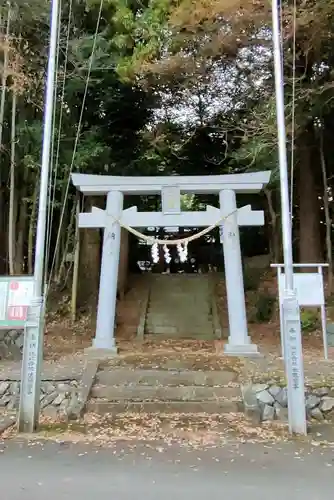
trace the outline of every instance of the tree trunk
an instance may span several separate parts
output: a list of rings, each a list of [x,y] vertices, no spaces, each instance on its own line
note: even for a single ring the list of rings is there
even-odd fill
[[[54,268],[56,276],[57,275],[59,271],[61,264],[61,256],[62,250],[64,246],[64,241],[62,228],[60,226],[61,223],[64,224],[65,220],[61,221],[59,218],[59,227],[60,231],[61,231],[59,240],[55,250],[56,253],[55,258],[55,263]],[[66,202],[65,198],[66,194],[67,180],[67,175],[69,175],[69,172],[67,168],[64,170],[63,179],[63,183],[61,191],[60,211],[60,215],[61,217],[62,208]],[[54,182],[57,182],[56,178]],[[66,215],[64,212],[64,216]]]
[[[301,138],[299,149],[298,188],[299,200],[299,263],[316,263],[322,261],[320,222],[320,209],[317,188],[317,180],[315,175],[312,155],[314,142],[314,135],[313,130],[308,130]]]
[[[6,241],[5,234],[5,198],[4,194],[6,179],[2,158],[3,158],[2,152],[3,148],[3,130],[4,126],[5,104],[6,92],[7,76],[9,57],[8,45],[10,30],[11,7],[9,3],[8,7],[8,11],[6,28],[6,32],[3,38],[5,46],[3,58],[3,64],[1,84],[0,109],[0,234],[1,242]],[[4,262],[6,255],[6,245],[1,245],[0,261]],[[6,271],[6,268],[0,271]]]
[[[78,301],[78,305],[81,306],[89,304],[93,309],[96,309],[98,295],[100,271],[101,251],[101,231],[94,229],[86,229],[82,231],[80,247],[79,285]],[[99,206],[101,202],[101,197],[90,197],[85,199],[85,211],[91,211],[93,206]]]
[[[37,195],[39,183],[36,181],[33,194],[31,211],[28,235],[28,273],[33,275],[33,269],[34,249],[34,242],[36,217],[37,199]]]
[[[70,247],[70,243],[73,238],[73,230],[75,226],[76,203],[73,203],[73,206],[71,211],[70,218],[66,233],[66,239],[64,247],[62,253],[60,266],[56,277],[56,281],[57,285],[60,285],[62,281],[64,274],[66,265],[66,261],[68,253],[68,251]],[[73,252],[74,254],[74,249]]]
[[[2,140],[4,124],[5,102],[6,95],[7,75],[9,60],[9,46],[8,48],[10,29],[10,25],[11,9],[9,4],[8,13],[6,29],[6,33],[4,39],[4,46],[3,65],[1,86],[0,109],[0,153],[2,150]],[[0,172],[1,174],[1,167]]]
[[[265,188],[264,191],[267,201],[268,212],[269,216],[270,232],[269,242],[270,248],[270,258],[273,263],[279,263],[281,258],[281,246],[280,227],[278,221],[278,216],[275,209],[273,201],[273,192],[271,189]]]
[[[28,215],[28,205],[26,199],[28,192],[27,188],[29,176],[29,171],[26,167],[23,170],[23,176],[21,185],[21,189],[17,193],[16,200],[20,199],[20,202],[18,214],[17,239],[16,241],[15,274],[20,274],[25,272],[26,268],[26,264],[25,260],[26,254],[26,243],[28,231],[27,225]]]
[[[119,268],[118,273],[117,290],[120,300],[123,300],[127,289],[128,282],[128,278],[129,256],[128,258],[129,250],[129,234],[126,229],[122,228],[121,230],[120,251]]]
[[[326,164],[324,150],[323,131],[321,131],[320,140],[320,158],[322,175],[323,183],[323,198],[325,218],[326,230],[326,258],[329,265],[328,274],[328,295],[332,295],[333,283],[333,270],[332,247],[332,221],[330,213],[329,186],[328,188],[327,173]]]
[[[16,218],[17,212],[15,209],[15,153],[16,135],[15,131],[16,127],[16,106],[17,102],[16,93],[14,89],[12,97],[11,131],[11,148],[10,171],[10,187],[9,210],[8,233],[8,244],[9,266],[9,271],[10,275],[15,275],[15,247],[16,237],[15,233],[16,225]]]
[[[19,209],[19,213],[17,229],[16,234],[17,232],[16,249],[15,253],[14,272],[16,274],[23,274],[25,270],[25,249],[26,233],[27,211],[27,205],[25,201],[21,201]]]

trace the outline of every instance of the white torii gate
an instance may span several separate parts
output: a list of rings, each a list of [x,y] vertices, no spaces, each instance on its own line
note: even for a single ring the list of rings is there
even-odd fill
[[[253,355],[258,353],[257,347],[248,336],[239,231],[239,226],[264,226],[264,211],[252,211],[249,205],[236,211],[236,193],[257,193],[269,182],[271,171],[253,173],[210,176],[130,177],[77,174],[72,174],[73,185],[85,195],[107,195],[106,210],[93,207],[92,212],[79,214],[79,228],[104,228],[96,333],[93,343],[93,348],[117,352],[114,333],[115,325],[116,301],[121,229],[122,224],[132,227],[205,227],[216,223],[220,218],[232,214],[222,223],[225,273],[227,292],[229,327],[229,335],[228,342],[225,346],[225,353],[232,355]],[[220,209],[208,206],[205,212],[181,212],[181,193],[206,194],[219,193]],[[130,195],[162,194],[162,212],[138,212],[135,206],[123,211],[123,196]]]

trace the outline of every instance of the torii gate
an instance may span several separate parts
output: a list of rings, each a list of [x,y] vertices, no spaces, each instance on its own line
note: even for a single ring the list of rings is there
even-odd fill
[[[129,177],[80,174],[72,174],[73,185],[85,195],[107,195],[106,209],[102,210],[94,207],[91,213],[80,213],[79,218],[79,228],[104,228],[96,333],[93,343],[93,348],[111,352],[117,352],[114,333],[115,325],[116,301],[121,229],[122,224],[132,227],[205,227],[216,223],[219,219],[232,213],[222,224],[222,234],[229,320],[229,335],[228,342],[225,346],[225,353],[232,355],[253,355],[259,353],[257,348],[248,335],[239,231],[239,226],[264,226],[264,211],[252,211],[249,205],[236,211],[236,193],[258,193],[269,182],[271,171],[251,173],[207,176]],[[208,206],[205,212],[181,212],[181,193],[204,194],[219,193],[220,209]],[[145,195],[159,193],[162,197],[162,212],[138,212],[136,206],[123,210],[123,195]]]

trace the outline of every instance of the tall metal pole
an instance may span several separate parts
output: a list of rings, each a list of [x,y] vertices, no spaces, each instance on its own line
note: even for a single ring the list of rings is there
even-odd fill
[[[52,0],[50,41],[48,62],[44,116],[44,128],[40,185],[39,204],[35,253],[34,273],[35,283],[35,293],[36,297],[42,296],[44,287],[45,244],[46,239],[47,206],[51,148],[54,105],[55,79],[56,73],[57,44],[58,36],[59,0]]]
[[[300,312],[294,285],[292,239],[292,229],[289,198],[288,167],[287,158],[285,116],[283,70],[280,37],[279,8],[279,0],[272,0],[272,29],[276,100],[278,143],[281,202],[283,246],[284,254],[285,291],[283,301],[283,334],[285,350],[286,366],[288,385],[289,425],[290,433],[307,434],[305,407],[304,384],[304,375],[302,355]]]
[[[19,420],[18,424],[20,432],[33,432],[37,428],[39,417],[40,381],[43,355],[44,313],[43,301],[46,231],[49,175],[50,171],[50,158],[52,135],[55,83],[59,14],[60,0],[52,0],[51,9],[51,20],[50,41],[48,59],[44,114],[44,124],[39,203],[35,254],[34,277],[35,286],[34,291],[34,298],[29,314],[25,331],[21,381]]]

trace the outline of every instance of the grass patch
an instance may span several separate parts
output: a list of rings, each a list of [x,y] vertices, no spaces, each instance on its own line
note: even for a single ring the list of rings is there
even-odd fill
[[[72,432],[84,434],[87,434],[87,426],[85,423],[81,422],[42,422],[39,427],[39,432],[44,433],[50,435],[54,435],[63,434],[67,432]]]

